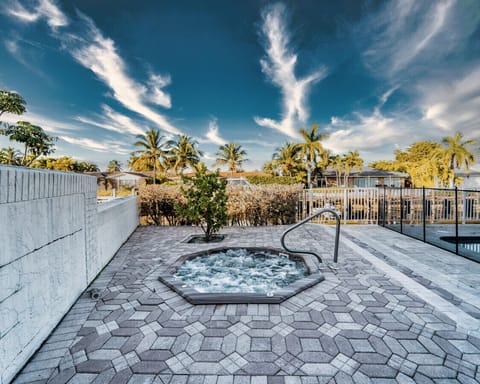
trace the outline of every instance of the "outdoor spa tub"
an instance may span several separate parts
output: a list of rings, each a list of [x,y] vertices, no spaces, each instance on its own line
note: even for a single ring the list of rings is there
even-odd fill
[[[159,276],[159,280],[175,291],[192,304],[269,303],[279,303],[292,296],[322,281],[324,277],[309,259],[280,250],[271,248],[230,247],[212,249],[183,256],[170,268]]]

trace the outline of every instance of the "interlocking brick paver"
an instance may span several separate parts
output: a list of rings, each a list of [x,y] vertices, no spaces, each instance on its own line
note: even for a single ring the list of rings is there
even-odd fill
[[[183,255],[219,245],[191,245],[179,242],[196,230],[184,227],[139,227],[109,266],[98,277],[105,282],[98,302],[82,297],[18,378],[14,384],[41,381],[80,383],[225,384],[284,384],[424,382],[480,382],[480,338],[466,332],[438,308],[418,298],[408,285],[402,286],[358,251],[341,243],[339,271],[324,268],[325,281],[279,304],[192,305],[158,281],[159,272],[170,268],[175,260]],[[222,246],[278,246],[284,226],[263,228],[224,228],[228,235]],[[297,245],[309,243],[329,260],[333,251],[330,230],[320,226],[308,226],[315,238],[296,234]],[[443,298],[458,302],[458,309],[471,308],[449,292],[434,287]],[[367,245],[363,249],[381,260],[386,259],[381,252]],[[431,283],[424,277],[417,277],[425,286]]]

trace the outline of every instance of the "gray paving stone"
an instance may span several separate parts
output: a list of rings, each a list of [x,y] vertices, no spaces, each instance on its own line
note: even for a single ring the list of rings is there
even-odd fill
[[[132,236],[106,270],[101,273],[98,281],[106,280],[101,302],[93,303],[81,298],[60,326],[18,378],[30,383],[45,380],[71,381],[122,384],[130,382],[146,382],[160,384],[284,384],[423,382],[448,380],[462,382],[480,381],[480,338],[465,333],[451,320],[429,303],[423,301],[382,272],[361,255],[341,244],[342,258],[339,271],[324,270],[325,281],[280,304],[273,305],[241,304],[193,306],[157,281],[159,271],[193,249],[177,242],[193,232],[191,228],[140,227]],[[241,229],[225,228],[232,237],[227,237],[225,245],[279,245],[279,238],[285,227]],[[470,307],[456,296],[436,286],[424,276],[419,276],[417,280],[465,310]],[[332,236],[322,226],[311,226],[318,249],[322,249]],[[384,261],[383,253],[367,244],[364,248]],[[41,361],[53,366],[52,370],[36,371]],[[59,373],[53,376],[54,359],[61,360]],[[61,336],[70,337],[68,342],[59,341]],[[413,277],[413,270],[403,269]]]
[[[136,374],[138,373],[143,374],[157,374],[167,369],[167,365],[164,362],[155,360],[150,360],[148,361],[141,361],[135,364],[131,367],[132,371]]]
[[[449,368],[443,366],[433,365],[420,365],[418,368],[418,372],[430,378],[440,379],[445,378],[455,378],[457,374],[455,371]]]
[[[67,383],[72,384],[92,384],[95,379],[97,375],[96,374],[82,373],[77,373],[76,375],[72,377],[70,381]]]
[[[320,340],[316,338],[306,338],[302,337],[301,339],[300,337],[300,341],[303,351],[307,352],[312,351],[323,351],[323,349],[321,345]]]
[[[75,370],[74,368],[70,368],[61,371],[57,374],[52,376],[48,381],[48,384],[64,384],[68,382],[74,375],[75,374]]]
[[[77,372],[84,373],[100,373],[112,367],[112,365],[111,361],[107,360],[87,360],[76,365],[76,368]]]
[[[251,351],[271,351],[272,347],[271,339],[269,338],[265,338],[253,337],[251,340]]]
[[[397,370],[394,369],[386,365],[382,364],[362,364],[359,369],[362,373],[371,378],[395,378],[397,374]]]
[[[129,378],[128,384],[152,384],[155,378],[155,376],[153,375],[147,375],[137,374],[133,374],[130,379]]]
[[[280,367],[273,363],[266,362],[262,362],[256,363],[250,362],[241,369],[247,374],[252,375],[273,375],[277,374],[280,370]]]

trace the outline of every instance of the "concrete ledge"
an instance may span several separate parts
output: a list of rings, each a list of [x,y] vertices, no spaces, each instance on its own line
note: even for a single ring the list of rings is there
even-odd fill
[[[129,196],[129,197],[113,200],[109,202],[99,204],[97,210],[97,245],[98,252],[96,258],[90,260],[87,271],[89,283],[93,280],[133,232],[139,224],[138,206],[136,196]]]

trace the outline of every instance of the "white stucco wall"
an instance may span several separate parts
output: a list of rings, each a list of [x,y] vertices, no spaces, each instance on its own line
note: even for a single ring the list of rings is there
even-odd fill
[[[126,199],[122,202],[106,204],[97,212],[96,194],[97,186],[95,177],[77,174],[29,169],[17,167],[0,166],[0,384],[8,383],[21,368],[54,328],[78,297],[113,256],[118,248],[128,237],[138,224],[135,198]],[[98,233],[109,233],[108,237]]]
[[[89,277],[95,277],[108,262],[136,228],[139,223],[139,219],[138,206],[136,196],[131,196],[114,200],[98,205],[97,224],[97,242],[97,257],[89,263],[87,272]]]

